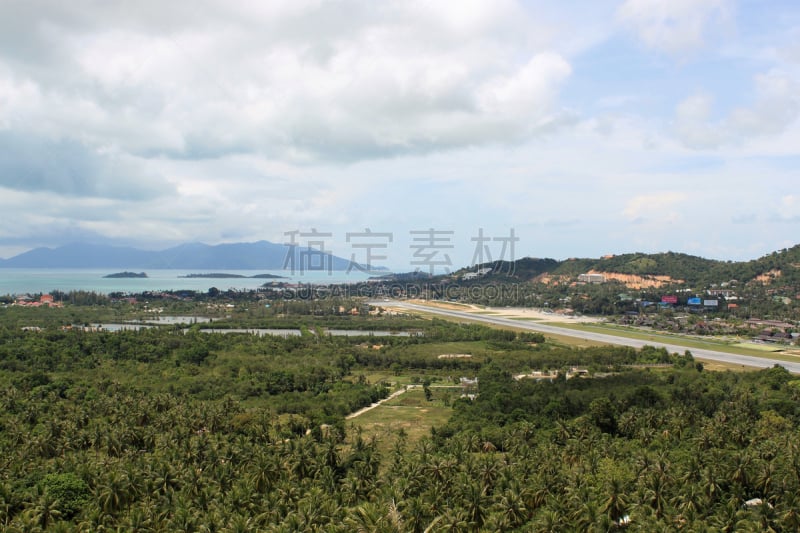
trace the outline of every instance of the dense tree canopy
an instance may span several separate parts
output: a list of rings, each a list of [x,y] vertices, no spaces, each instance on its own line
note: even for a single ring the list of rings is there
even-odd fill
[[[650,346],[640,350],[618,347],[579,349],[547,343],[541,337],[435,320],[407,323],[415,334],[401,337],[341,337],[319,334],[311,321],[303,335],[281,337],[166,327],[114,333],[66,331],[54,326],[36,332],[6,327],[0,333],[0,522],[7,531],[604,531],[625,528],[635,531],[796,531],[800,525],[799,380],[780,367],[750,373],[708,373],[688,354],[676,355]],[[401,433],[392,445],[364,437],[344,416],[388,394],[382,380],[365,379],[368,374],[420,376],[432,397],[442,394],[432,385],[465,376],[478,377],[478,396],[453,398],[451,419],[420,440],[410,441]],[[583,377],[566,377],[572,365],[589,370]],[[532,378],[514,379],[514,374],[548,370]],[[468,353],[468,358],[439,358],[447,353]]]

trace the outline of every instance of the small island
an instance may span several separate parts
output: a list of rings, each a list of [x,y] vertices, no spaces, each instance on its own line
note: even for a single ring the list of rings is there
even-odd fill
[[[219,279],[247,278],[260,279],[271,279],[282,278],[282,276],[271,274],[260,274],[252,276],[247,276],[239,274],[225,273],[196,273],[178,276],[180,278],[196,278]]]
[[[126,272],[112,273],[102,277],[104,278],[148,278],[148,275],[144,272],[137,273],[125,271]]]

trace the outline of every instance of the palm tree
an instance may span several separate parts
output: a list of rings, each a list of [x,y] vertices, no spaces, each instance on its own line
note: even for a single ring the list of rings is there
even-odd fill
[[[462,497],[464,501],[466,514],[468,521],[472,524],[475,531],[479,530],[483,526],[488,508],[489,499],[486,494],[486,488],[482,487],[465,476],[462,476],[459,483],[462,487]]]
[[[448,459],[439,456],[434,458],[433,458],[427,463],[426,467],[428,475],[430,476],[434,484],[442,485],[446,483],[453,465]]]
[[[257,525],[253,516],[237,515],[230,519],[226,525],[220,531],[224,533],[251,533],[257,530]]]
[[[775,471],[775,464],[771,461],[763,463],[760,467],[755,480],[755,487],[766,499],[772,492],[772,486],[774,481]]]
[[[749,489],[750,477],[749,471],[751,462],[751,458],[749,454],[746,450],[742,450],[735,453],[733,457],[733,464],[729,479],[739,487],[740,492],[739,496],[744,496]]]
[[[605,516],[601,511],[596,501],[590,498],[587,498],[578,503],[578,506],[571,516],[570,522],[574,526],[575,530],[588,533],[604,531],[599,525],[601,517]]]
[[[280,477],[281,471],[276,456],[265,453],[257,455],[255,462],[252,466],[250,477],[250,483],[253,489],[261,494],[269,491]]]
[[[512,480],[507,488],[502,493],[499,500],[494,508],[504,517],[504,522],[511,528],[515,528],[520,526],[528,519],[529,511],[526,505],[526,500],[530,496],[527,490],[522,488],[517,480]]]
[[[453,533],[467,533],[472,525],[465,511],[460,509],[451,508],[443,515],[437,518],[438,523],[435,530],[437,531]]]
[[[405,520],[408,531],[416,533],[422,532],[426,524],[429,519],[427,502],[422,498],[417,496],[408,499],[401,503],[401,507]]]
[[[94,496],[104,513],[115,514],[128,504],[128,481],[124,474],[115,471],[110,471],[105,478],[100,480],[99,484],[94,488]]]
[[[800,531],[800,497],[794,492],[785,492],[776,507],[776,511],[780,514],[780,522],[784,530],[789,531]]]
[[[709,517],[709,523],[723,533],[738,531],[737,527],[743,515],[739,503],[738,499],[732,499],[726,503],[717,507],[716,511]]]
[[[32,503],[23,513],[26,517],[29,524],[33,523],[45,531],[50,525],[61,517],[61,512],[59,508],[59,502],[47,491],[39,490],[36,498]]]
[[[348,515],[345,519],[344,523],[348,528],[348,530],[358,533],[401,533],[405,531],[403,522],[393,501],[386,509],[382,509],[379,504],[371,503],[364,504],[356,508],[354,514]]]
[[[682,518],[689,522],[694,521],[701,512],[703,496],[702,492],[699,486],[695,484],[686,484],[681,489],[678,495],[671,499],[670,504],[678,510]]]
[[[649,476],[645,482],[644,501],[654,509],[657,518],[662,518],[665,510],[668,505],[667,499],[665,495],[665,477],[654,472]]]
[[[537,515],[535,521],[535,527],[531,530],[536,531],[557,533],[566,529],[564,517],[556,511],[547,509]]]
[[[478,462],[478,474],[484,490],[485,491],[490,493],[498,476],[499,468],[498,464],[493,456],[482,455]]]
[[[714,470],[710,465],[703,470],[703,478],[701,484],[706,502],[706,506],[710,508],[712,506],[716,503],[721,495],[722,489]]]
[[[205,521],[205,514],[202,520],[197,510],[192,508],[191,504],[187,501],[180,499],[174,502],[174,511],[168,522],[168,528],[175,531],[192,532],[198,531],[201,523]]]
[[[154,531],[153,522],[151,518],[145,510],[138,506],[131,509],[126,515],[121,525],[126,530],[146,533]]]
[[[627,495],[624,489],[624,484],[618,477],[612,477],[608,483],[606,491],[607,495],[602,508],[602,512],[606,514],[615,522],[627,513],[627,509],[629,504]]]

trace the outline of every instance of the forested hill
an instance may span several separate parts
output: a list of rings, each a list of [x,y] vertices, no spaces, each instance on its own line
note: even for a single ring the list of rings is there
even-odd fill
[[[644,276],[667,276],[674,280],[682,280],[691,285],[707,285],[735,280],[743,284],[757,279],[766,283],[793,284],[800,282],[800,244],[791,248],[777,251],[754,260],[737,262],[716,260],[680,253],[670,252],[653,254],[633,253],[610,256],[603,258],[573,258],[561,261],[550,259],[525,258],[517,260],[512,264],[505,262],[499,265],[493,265],[496,272],[505,272],[520,280],[532,280],[544,274],[554,276],[566,276],[575,277],[586,272],[614,273]]]

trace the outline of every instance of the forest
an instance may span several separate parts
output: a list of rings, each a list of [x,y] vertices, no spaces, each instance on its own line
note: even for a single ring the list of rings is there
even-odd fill
[[[387,531],[796,531],[800,529],[800,447],[798,440],[800,381],[781,367],[749,372],[710,372],[688,352],[674,355],[650,346],[638,350],[609,346],[575,348],[534,334],[404,316],[339,316],[335,306],[308,303],[284,310],[242,308],[213,320],[216,327],[297,327],[301,334],[288,336],[203,331],[202,325],[111,332],[64,328],[66,324],[133,317],[142,309],[90,302],[61,309],[0,309],[0,518],[4,531]],[[347,415],[410,384],[425,383],[427,403],[449,409],[449,419],[418,439],[401,431],[390,443],[366,434]],[[347,329],[408,331],[409,336],[326,336],[331,324]],[[478,378],[478,396],[459,396],[459,378]],[[515,379],[515,374],[549,370],[545,379]],[[566,378],[572,367],[586,369],[581,377]],[[186,303],[176,302],[174,310],[189,310]],[[441,358],[456,352],[470,357]]]

